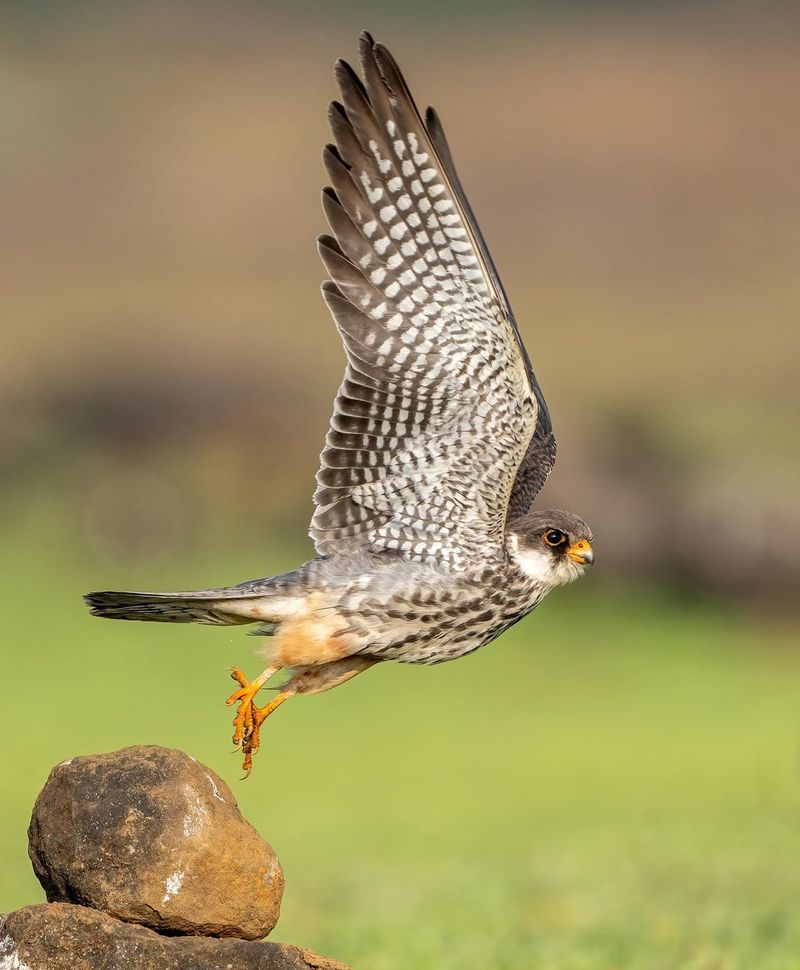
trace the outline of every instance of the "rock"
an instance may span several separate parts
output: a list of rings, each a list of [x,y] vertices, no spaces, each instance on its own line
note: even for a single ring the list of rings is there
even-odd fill
[[[95,908],[127,922],[142,924],[160,932],[257,939],[270,933],[278,919],[284,879],[276,854],[242,816],[230,789],[215,773],[180,751],[153,746],[137,746],[106,754],[77,757],[54,768],[36,802],[29,830],[29,856],[49,902],[69,902]]]
[[[81,906],[62,903],[31,905],[0,918],[0,969],[5,970],[164,970],[349,970],[346,966],[303,949],[279,943],[193,937],[164,937],[146,928],[119,921],[103,913]]]

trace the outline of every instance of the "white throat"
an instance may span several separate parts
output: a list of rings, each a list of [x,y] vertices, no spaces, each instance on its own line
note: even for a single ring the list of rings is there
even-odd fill
[[[526,576],[535,584],[550,588],[572,582],[581,576],[584,568],[573,562],[566,556],[556,557],[545,549],[530,548],[520,549],[517,535],[509,534],[506,543],[508,554]]]

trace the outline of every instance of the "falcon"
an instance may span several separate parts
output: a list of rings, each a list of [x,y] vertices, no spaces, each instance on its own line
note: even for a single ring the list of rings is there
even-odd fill
[[[321,197],[331,233],[320,236],[317,245],[328,276],[321,289],[344,346],[346,366],[321,456],[310,531],[318,556],[288,573],[222,588],[177,593],[93,592],[84,597],[93,615],[116,619],[223,625],[259,624],[255,632],[268,638],[263,671],[253,680],[232,668],[238,687],[226,702],[236,706],[233,741],[243,752],[245,775],[250,773],[265,719],[291,696],[325,691],[386,660],[428,665],[462,657],[486,645],[534,609],[551,589],[579,578],[593,560],[591,529],[579,516],[563,510],[534,511],[531,504],[554,466],[556,449],[550,416],[504,289],[458,177],[439,117],[431,107],[422,118],[392,54],[365,32],[358,42],[362,77],[341,59],[334,69],[342,100],[331,102],[328,115],[334,141],[323,150],[329,181]],[[268,704],[256,705],[258,692],[282,669],[291,675]]]

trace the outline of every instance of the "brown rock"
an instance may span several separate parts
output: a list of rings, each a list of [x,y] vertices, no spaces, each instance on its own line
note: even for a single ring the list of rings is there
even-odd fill
[[[303,949],[279,943],[193,937],[164,937],[146,928],[121,922],[105,914],[77,905],[55,903],[30,906],[0,918],[0,967],[16,970],[174,970],[349,970],[346,966]]]
[[[215,773],[180,751],[153,746],[138,746],[107,754],[77,757],[54,768],[36,802],[29,830],[29,855],[49,902],[70,902],[99,909],[125,921],[141,924],[162,932],[259,939],[268,934],[278,920],[284,876],[275,853],[242,816],[230,789]]]

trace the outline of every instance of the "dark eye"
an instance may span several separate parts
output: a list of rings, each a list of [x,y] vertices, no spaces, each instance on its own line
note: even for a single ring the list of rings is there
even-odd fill
[[[567,541],[567,536],[562,531],[555,529],[545,532],[544,540],[547,545],[554,547],[561,545]]]

